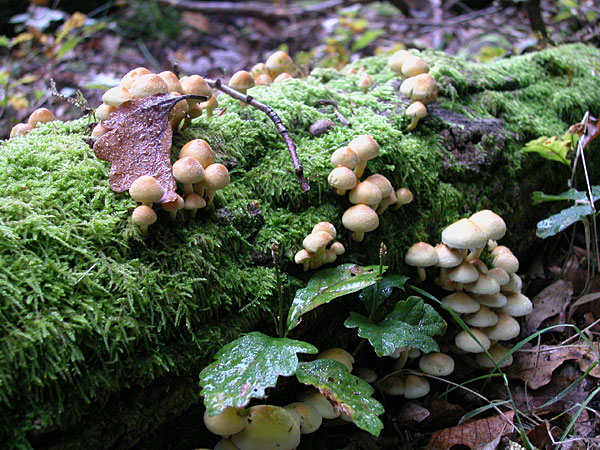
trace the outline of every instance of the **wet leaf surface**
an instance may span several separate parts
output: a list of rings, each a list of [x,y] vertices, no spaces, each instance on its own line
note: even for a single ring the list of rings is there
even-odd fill
[[[336,361],[324,359],[319,359],[314,361],[299,363],[296,375],[299,381],[304,384],[314,386],[332,402],[335,407],[351,417],[355,425],[377,437],[384,426],[378,416],[384,412],[383,406],[370,396],[374,393],[373,387],[363,380],[351,374],[344,365]]]
[[[344,264],[334,268],[322,270],[314,274],[306,287],[297,291],[288,315],[287,324],[287,331],[291,330],[299,324],[301,315],[319,306],[327,303],[339,297],[353,293],[372,285],[377,282],[379,266],[371,266],[363,267],[352,264]]]
[[[145,98],[132,100],[122,103],[102,124],[108,131],[97,139],[94,145],[94,153],[98,158],[111,162],[109,181],[111,189],[116,192],[126,192],[133,182],[142,175],[150,175],[157,179],[165,192],[159,203],[177,200],[175,179],[173,177],[170,157],[173,131],[168,121],[168,115],[173,106],[182,99],[191,98],[205,99],[200,96],[177,96],[169,94],[157,94]]]
[[[426,353],[439,351],[438,343],[431,336],[444,334],[446,327],[446,323],[434,309],[417,296],[411,296],[407,300],[398,302],[393,311],[388,314],[385,319],[380,322],[375,322],[360,314],[351,311],[349,318],[343,324],[348,328],[359,328],[359,336],[368,339],[373,346],[378,356],[391,355],[397,348],[406,347],[419,349]]]
[[[217,414],[229,406],[240,407],[245,407],[252,398],[265,398],[265,388],[276,386],[278,376],[288,376],[293,375],[298,367],[297,353],[317,353],[317,348],[305,342],[283,338],[272,338],[259,332],[252,332],[224,346],[215,356],[216,361],[205,368],[200,372],[200,384],[203,388],[201,392],[207,410],[210,415]]]

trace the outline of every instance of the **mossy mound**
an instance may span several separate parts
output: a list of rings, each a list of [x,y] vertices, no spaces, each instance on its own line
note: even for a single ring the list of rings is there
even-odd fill
[[[480,65],[434,52],[423,52],[440,87],[440,99],[414,133],[402,132],[408,122],[402,113],[406,105],[397,93],[399,84],[382,56],[355,62],[341,71],[317,69],[306,79],[252,89],[251,94],[277,111],[294,137],[311,189],[306,195],[301,192],[284,145],[267,116],[228,98],[219,97],[225,113],[212,119],[201,118],[174,141],[175,155],[184,141],[200,136],[208,141],[231,170],[232,184],[217,194],[215,208],[192,220],[181,214],[174,224],[162,213],[145,240],[131,224],[130,215],[136,204],[126,195],[108,190],[108,164],[95,158],[86,141],[88,130],[85,119],[69,123],[56,122],[39,127],[26,136],[10,140],[0,146],[0,187],[4,195],[0,207],[0,403],[0,441],[24,447],[129,448],[173,413],[197,401],[197,374],[220,346],[242,331],[260,327],[271,330],[276,278],[270,259],[272,242],[281,242],[286,296],[290,297],[308,278],[291,259],[316,221],[327,220],[335,224],[348,251],[343,260],[376,263],[380,241],[388,244],[390,270],[401,271],[404,250],[417,239],[436,243],[441,229],[452,221],[483,207],[492,208],[504,216],[513,235],[510,243],[528,242],[539,214],[531,208],[529,193],[535,188],[555,192],[563,187],[570,171],[521,152],[523,143],[538,136],[560,134],[600,102],[600,81],[597,77],[600,50],[578,44]],[[368,173],[384,173],[396,187],[409,186],[416,198],[411,205],[383,214],[380,227],[360,244],[352,243],[341,225],[341,215],[350,203],[327,186],[330,153],[362,132],[373,135],[381,146],[380,156],[368,164]],[[338,126],[320,138],[311,136],[307,128],[320,117],[335,120],[327,107],[317,109],[312,106],[318,99],[334,99],[353,127]],[[366,95],[356,87],[362,66],[374,77],[375,85]]]

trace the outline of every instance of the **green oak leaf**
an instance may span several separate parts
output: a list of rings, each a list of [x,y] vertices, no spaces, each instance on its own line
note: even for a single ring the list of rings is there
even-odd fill
[[[544,239],[555,235],[577,222],[592,214],[593,210],[589,204],[580,204],[564,209],[558,213],[551,216],[537,223],[536,237]]]
[[[356,292],[375,283],[378,278],[378,272],[379,266],[371,266],[363,267],[353,264],[344,264],[337,267],[323,270],[314,274],[306,287],[297,291],[289,312],[287,320],[287,330],[290,331],[299,324],[301,315],[319,306],[327,303],[339,297]],[[382,273],[386,270],[384,266]]]
[[[376,307],[384,303],[385,300],[391,296],[394,287],[403,289],[405,283],[409,277],[392,274],[383,276],[378,282],[362,290],[358,297],[363,301],[367,310],[371,311],[373,307]]]
[[[567,200],[579,201],[579,202],[587,200],[587,192],[581,191],[571,188],[569,190],[557,195],[546,194],[540,191],[536,191],[532,194],[532,198],[533,204],[538,204],[542,202],[554,201]],[[594,185],[596,186],[591,186],[592,194],[594,198],[594,202],[600,199],[600,186]]]
[[[374,391],[373,387],[363,380],[351,374],[344,365],[336,361],[324,359],[319,359],[314,361],[299,363],[296,376],[301,383],[315,387],[333,403],[335,407],[347,414],[358,427],[378,437],[383,425],[378,416],[384,412],[383,406],[376,400],[370,397]]]
[[[359,336],[368,339],[373,346],[378,356],[384,356],[392,354],[397,348],[406,347],[419,349],[426,353],[439,351],[439,347],[432,336],[445,333],[446,323],[431,305],[425,303],[420,297],[410,296],[407,300],[398,302],[393,310],[380,322],[375,322],[360,314],[352,312],[344,324],[348,328],[359,328]]]
[[[209,415],[214,415],[220,413],[228,406],[245,407],[252,398],[264,398],[266,388],[275,386],[280,375],[287,376],[293,375],[296,371],[299,363],[296,353],[317,353],[317,348],[306,342],[284,338],[272,338],[259,332],[252,332],[233,341],[221,348],[215,356],[216,361],[204,368],[199,375],[205,405]]]
[[[570,167],[571,163],[567,156],[572,148],[573,144],[571,135],[565,135],[560,138],[557,136],[549,137],[543,136],[527,143],[523,149],[523,152],[529,153],[530,152],[537,153],[546,159],[559,162],[569,167]]]

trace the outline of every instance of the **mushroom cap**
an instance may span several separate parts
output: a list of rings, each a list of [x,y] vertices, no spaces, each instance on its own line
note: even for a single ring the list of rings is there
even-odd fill
[[[424,373],[436,376],[449,376],[454,370],[455,364],[453,358],[449,355],[439,352],[435,353],[424,354],[419,360],[419,368]]]
[[[442,232],[442,242],[450,247],[460,249],[477,248],[481,248],[485,247],[487,240],[485,233],[474,223],[468,219],[462,219],[446,227]]]
[[[410,78],[414,79],[411,85],[411,90],[409,98],[414,101],[418,101],[427,104],[436,101],[438,96],[436,80],[427,73],[422,73]]]
[[[328,232],[324,231],[317,231],[306,236],[303,241],[303,247],[308,251],[312,253],[317,253],[318,250],[325,247],[333,238]]]
[[[457,334],[455,338],[455,345],[462,350],[471,353],[479,353],[489,349],[491,344],[490,339],[482,330],[475,328],[469,329],[475,337],[481,344],[481,345],[472,337],[464,330]]]
[[[402,65],[401,71],[404,78],[412,77],[429,71],[429,67],[426,61],[421,58],[417,56],[412,55],[406,59]]]
[[[522,288],[522,281],[520,277],[515,273],[510,273],[509,275],[510,281],[501,287],[501,291],[505,293],[519,293]]]
[[[284,72],[292,72],[294,68],[293,62],[290,56],[286,52],[282,51],[277,51],[268,57],[265,63],[266,66],[272,76],[276,76]]]
[[[169,91],[167,83],[157,74],[146,74],[135,78],[129,90],[132,96],[136,98],[143,98],[151,95],[170,92]]]
[[[210,97],[212,96],[212,91],[206,82],[201,76],[197,75],[193,75],[188,77],[182,78],[180,81],[182,88],[184,94],[190,94],[203,96]]]
[[[382,194],[377,185],[368,181],[362,181],[350,190],[349,197],[349,201],[354,204],[365,204],[370,206],[375,207],[379,204],[382,198]]]
[[[237,90],[244,92],[248,89],[254,87],[255,83],[253,78],[251,74],[244,70],[240,70],[231,77],[229,81],[229,86]]]
[[[363,367],[358,367],[354,369],[353,374],[358,377],[362,379],[368,383],[372,383],[376,381],[377,377],[377,375],[375,371],[369,368]]]
[[[351,207],[345,211],[342,218],[342,222],[345,228],[355,232],[369,232],[375,230],[379,224],[379,217],[375,211],[367,205],[362,204],[358,204]]]
[[[480,309],[481,305],[477,301],[467,294],[463,292],[459,291],[448,295],[441,300],[444,304],[457,313],[462,314],[476,313]]]
[[[231,437],[234,444],[242,450],[254,450],[261,449],[268,450],[272,449],[283,450],[291,450],[297,447],[300,442],[300,427],[290,411],[278,406],[268,405],[257,405],[249,408],[248,423],[245,428]]]
[[[184,202],[184,209],[189,210],[195,210],[200,209],[206,207],[206,201],[202,197],[195,193],[191,193],[186,196]]]
[[[132,96],[131,92],[126,88],[122,86],[117,86],[107,90],[102,96],[102,102],[110,106],[117,107],[124,102],[130,100]]]
[[[150,207],[146,205],[140,205],[134,209],[132,215],[132,219],[133,223],[141,227],[149,226],[156,222],[157,216],[154,210]]]
[[[498,321],[498,317],[495,312],[491,310],[486,306],[482,305],[478,311],[465,317],[464,320],[468,325],[479,328],[491,326],[495,325]]]
[[[409,77],[404,80],[401,84],[400,89],[400,93],[405,97],[408,99],[411,99],[415,80],[415,77]]]
[[[469,219],[474,222],[477,226],[483,230],[489,240],[498,240],[504,237],[507,229],[504,220],[497,214],[490,210],[482,210],[473,214]]]
[[[505,313],[498,313],[498,322],[496,325],[489,327],[483,329],[488,338],[495,341],[504,341],[512,339],[518,336],[520,332],[520,326],[517,320]]]
[[[354,361],[354,357],[350,353],[345,350],[341,348],[331,348],[326,350],[325,350],[317,355],[316,359],[328,359],[333,360],[344,364],[351,373]]]
[[[31,113],[28,119],[28,124],[34,127],[39,123],[45,123],[50,122],[56,120],[55,115],[49,109],[45,108],[38,108]]]
[[[294,259],[296,264],[302,264],[306,261],[310,260],[312,256],[306,249],[302,249],[296,253]]]
[[[487,275],[492,278],[496,280],[501,287],[507,284],[510,280],[510,275],[503,269],[499,267],[494,267],[488,271]]]
[[[379,189],[381,193],[382,198],[388,197],[390,195],[394,192],[393,186],[389,180],[384,176],[380,174],[373,174],[369,176],[363,181],[372,183],[376,185]]]
[[[282,83],[288,80],[293,79],[293,76],[287,72],[283,72],[278,75],[273,79],[273,83]]]
[[[337,233],[335,226],[329,222],[325,221],[323,221],[318,223],[313,227],[312,232],[313,233],[317,232],[318,231],[325,231],[327,232],[331,235],[332,239],[336,239]]]
[[[405,385],[404,394],[405,398],[409,399],[413,399],[423,397],[429,393],[430,389],[430,385],[428,381],[425,377],[410,374],[405,377],[404,381]]]
[[[352,170],[347,167],[343,166],[338,166],[331,171],[328,176],[328,182],[333,188],[341,190],[346,190],[354,188],[357,184],[357,180],[356,176]]]
[[[422,267],[429,267],[438,264],[438,257],[434,247],[427,243],[423,242],[417,242],[409,248],[405,256],[405,263],[411,266]]]
[[[519,265],[519,261],[515,256],[510,249],[504,246],[498,246],[491,252],[493,259],[492,263],[494,267],[499,267],[503,269],[508,273],[514,273],[518,271]]]
[[[514,317],[519,317],[527,315],[531,313],[533,308],[533,305],[530,299],[526,296],[520,293],[513,293],[506,296],[507,300],[507,304],[500,308],[499,311],[502,313],[508,314]]]
[[[363,73],[359,79],[358,83],[358,87],[361,89],[367,89],[373,85],[373,78],[367,73]]]
[[[469,292],[480,295],[487,294],[495,294],[500,292],[500,286],[496,280],[482,273],[475,282],[471,283],[465,284],[464,289]]]
[[[438,257],[437,267],[450,268],[458,266],[463,262],[463,256],[462,252],[457,249],[453,249],[442,243],[435,245],[434,249]]]
[[[26,134],[34,128],[29,124],[21,123],[20,123],[13,126],[10,132],[9,138],[12,138],[18,136],[24,135]],[[99,123],[96,127],[101,126]],[[93,133],[92,132],[92,137],[95,137]]]
[[[479,278],[480,274],[474,266],[464,260],[462,263],[457,266],[450,269],[447,273],[447,278],[452,281],[459,283],[470,283],[475,281]]]
[[[183,90],[179,79],[177,75],[171,71],[163,71],[158,74],[166,83],[168,88],[168,92],[176,92],[182,95]]]
[[[223,164],[217,163],[213,163],[205,168],[205,177],[203,182],[206,187],[210,189],[216,190],[221,189],[227,186],[230,182],[230,178],[228,170]]]
[[[132,85],[135,79],[140,76],[149,74],[153,73],[145,67],[139,67],[134,69],[133,69],[123,76],[120,81],[119,86],[129,89]]]
[[[493,344],[488,351],[488,352],[497,364],[509,351],[509,349],[503,346],[498,344]],[[475,360],[480,367],[489,368],[494,368],[495,366],[491,360],[486,353],[480,353],[475,356]],[[511,353],[499,366],[501,368],[511,365],[513,361],[513,357]]]
[[[313,390],[309,390],[299,395],[301,401],[305,403],[309,404],[318,410],[322,417],[326,419],[332,419],[337,418],[341,413],[333,407],[332,403],[328,400],[326,396],[317,391]]]
[[[206,410],[203,417],[205,427],[214,434],[220,435],[225,437],[240,432],[248,423],[245,416],[239,415],[239,412],[238,408],[228,407],[220,413],[212,416],[210,416]]]
[[[300,430],[301,434],[308,434],[317,430],[322,425],[322,417],[317,409],[307,403],[301,402],[293,402],[283,407],[286,409],[294,411],[298,416],[300,420]]]
[[[273,78],[267,73],[263,73],[265,74],[260,74],[255,77],[255,85],[258,86],[264,86],[269,85],[273,83]]]
[[[365,161],[370,160],[378,156],[379,152],[379,145],[372,136],[364,134],[365,135],[360,135],[353,139],[348,145],[353,151],[357,153],[361,161]]]
[[[350,169],[354,169],[358,163],[359,159],[358,155],[353,150],[346,146],[335,150],[331,156],[331,162],[334,167],[344,166]]]
[[[179,183],[190,184],[201,182],[205,176],[205,172],[200,162],[192,157],[185,157],[177,160],[172,166],[173,176]]]
[[[142,203],[151,203],[158,202],[162,197],[164,193],[163,189],[157,179],[149,175],[143,175],[133,181],[129,189],[130,196],[136,201]]]
[[[420,119],[427,116],[427,109],[425,105],[420,101],[415,101],[405,110],[405,114],[410,117],[415,117],[418,119]]]
[[[341,242],[335,242],[331,244],[330,249],[333,250],[337,257],[345,253],[345,248]]]
[[[405,391],[405,383],[403,378],[399,376],[388,376],[381,380],[378,384],[379,389],[386,395],[404,395]]]
[[[475,297],[478,302],[482,305],[493,308],[503,307],[507,303],[507,299],[505,295],[501,293],[497,293],[495,294],[489,294],[479,295]]]
[[[235,445],[231,439],[221,439],[216,443],[214,448],[212,449],[215,450],[239,450],[239,448]],[[201,449],[195,449],[198,450],[203,450]]]
[[[172,212],[177,211],[183,209],[185,205],[185,201],[184,200],[180,195],[176,194],[177,196],[175,200],[168,202],[164,202],[161,204],[161,208],[166,211],[168,212]]]
[[[210,165],[214,163],[215,159],[215,155],[213,150],[209,144],[205,140],[201,139],[193,139],[185,144],[181,149],[179,153],[179,158],[190,157],[194,158],[200,162],[205,169]]]
[[[257,63],[252,67],[250,71],[251,75],[255,78],[259,75],[264,74],[268,74],[268,69],[265,63]]]
[[[400,205],[404,205],[412,202],[413,200],[413,195],[411,191],[407,188],[402,187],[395,191],[395,192],[397,199],[396,204]]]
[[[94,112],[94,114],[97,120],[102,121],[108,119],[110,115],[116,108],[117,107],[112,106],[102,103],[102,104],[98,106]]]
[[[398,74],[402,74],[402,65],[409,57],[414,56],[406,50],[399,50],[392,54],[389,59],[388,64],[389,68],[394,72]]]

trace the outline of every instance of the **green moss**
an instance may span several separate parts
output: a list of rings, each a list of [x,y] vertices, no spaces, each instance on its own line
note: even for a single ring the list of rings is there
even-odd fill
[[[133,395],[162,382],[177,384],[179,380],[192,378],[218,348],[238,333],[258,326],[272,331],[276,279],[270,260],[271,243],[281,242],[285,291],[290,297],[308,278],[291,259],[316,221],[329,220],[335,224],[348,251],[345,260],[375,263],[380,241],[388,245],[391,271],[403,271],[403,253],[415,240],[438,241],[440,230],[450,222],[485,206],[504,214],[511,229],[526,241],[515,219],[527,215],[530,224],[538,218],[528,209],[530,189],[564,185],[564,178],[553,176],[556,166],[520,152],[523,142],[540,135],[561,134],[589,108],[600,103],[600,81],[590,73],[600,51],[579,44],[480,65],[432,51],[423,52],[440,84],[439,106],[411,133],[405,133],[404,100],[395,95],[399,84],[382,56],[357,61],[340,72],[330,69],[316,69],[307,79],[251,89],[251,94],[277,111],[292,133],[311,189],[306,195],[300,191],[285,145],[265,114],[221,95],[220,102],[227,112],[209,119],[201,118],[174,141],[174,156],[187,140],[200,136],[210,142],[220,159],[232,166],[230,185],[217,194],[215,207],[190,220],[182,214],[174,223],[162,212],[148,239],[143,239],[128,218],[136,204],[127,196],[109,191],[107,163],[96,159],[86,142],[85,120],[41,126],[28,135],[5,142],[0,149],[0,188],[4,196],[0,208],[0,396],[3,439],[27,446],[26,432],[32,440],[58,429],[60,446],[104,439],[102,446],[112,447],[130,429],[146,430],[150,416],[132,412],[137,401],[152,409],[152,400]],[[336,195],[327,183],[330,153],[363,132],[373,135],[381,146],[380,156],[368,164],[368,172],[384,173],[396,187],[408,186],[416,196],[413,204],[383,214],[380,227],[360,244],[353,243],[341,225],[341,214],[349,205],[347,198]],[[330,107],[313,107],[318,99],[335,100],[352,127],[340,125],[318,139],[307,132],[311,123],[323,117],[336,121]],[[473,123],[494,117],[503,121],[450,146],[447,129],[463,130]],[[197,391],[187,386],[167,408],[176,411],[193,402]],[[356,86],[362,66],[373,76],[376,85],[365,95]],[[166,420],[168,410],[152,416],[155,421]],[[118,399],[119,413],[111,408],[109,399]],[[114,420],[102,424],[98,417],[127,417]],[[465,163],[465,156],[476,158],[474,165]],[[136,443],[136,435],[130,433],[127,442]]]

